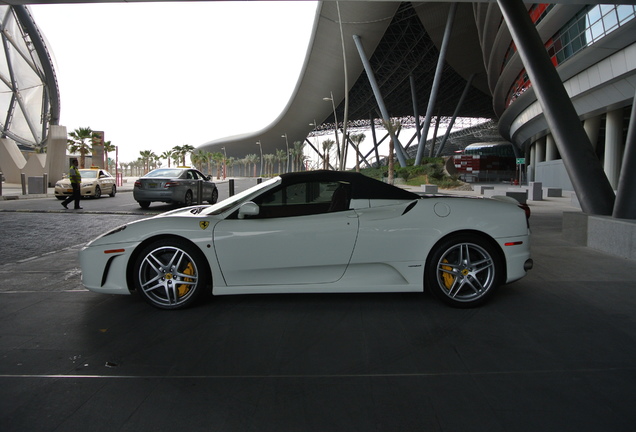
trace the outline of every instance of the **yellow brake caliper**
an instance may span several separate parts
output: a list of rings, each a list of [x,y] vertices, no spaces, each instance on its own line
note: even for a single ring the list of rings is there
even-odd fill
[[[178,296],[181,297],[185,295],[189,292],[190,288],[190,286],[185,284],[180,284],[177,289],[178,293]],[[184,270],[183,273],[187,275],[193,275],[194,273],[194,268],[192,262],[189,262],[187,266]],[[194,280],[191,278],[187,278],[182,279],[186,282],[191,282]]]
[[[449,290],[450,290],[455,280],[455,276],[449,273],[445,272],[442,273],[442,278],[444,282],[445,287]],[[452,267],[448,266],[441,266],[442,270],[452,271]],[[441,262],[447,263],[449,262],[445,259]]]

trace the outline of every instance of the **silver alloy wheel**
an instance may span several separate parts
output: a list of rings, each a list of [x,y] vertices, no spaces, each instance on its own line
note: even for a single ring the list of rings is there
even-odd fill
[[[474,302],[487,294],[494,286],[496,282],[496,267],[494,259],[488,251],[476,243],[457,243],[444,252],[436,264],[437,283],[443,293],[450,299],[456,302]]]
[[[157,247],[144,254],[138,267],[138,288],[145,299],[155,306],[166,309],[177,309],[190,303],[198,293],[198,286],[201,275],[195,259],[183,248],[171,245]]]

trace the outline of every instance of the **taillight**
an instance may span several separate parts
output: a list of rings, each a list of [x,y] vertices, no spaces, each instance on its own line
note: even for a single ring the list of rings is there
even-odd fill
[[[141,188],[141,183],[138,179],[137,181],[135,181],[134,186],[135,188],[139,187],[137,188]]]
[[[178,183],[173,181],[167,181],[164,186],[165,188],[174,187],[178,186]]]

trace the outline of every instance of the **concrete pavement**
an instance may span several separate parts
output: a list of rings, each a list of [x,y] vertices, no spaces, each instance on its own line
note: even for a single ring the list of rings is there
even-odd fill
[[[633,431],[636,425],[636,318],[636,261],[619,258],[566,241],[562,235],[562,211],[575,210],[568,198],[531,202],[532,249],[535,266],[524,279],[502,288],[491,302],[479,309],[459,310],[446,307],[428,295],[414,294],[220,296],[189,310],[170,312],[153,309],[135,296],[110,296],[86,292],[80,284],[77,260],[79,245],[26,260],[0,263],[0,428],[4,431],[130,431],[134,430],[245,431],[497,431]],[[38,218],[92,219],[94,214],[61,215],[43,213]],[[12,213],[0,213],[3,218],[29,217]]]

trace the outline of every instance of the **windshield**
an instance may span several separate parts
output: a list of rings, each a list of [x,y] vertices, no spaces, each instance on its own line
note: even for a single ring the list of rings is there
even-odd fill
[[[98,171],[94,170],[80,170],[80,175],[81,173],[82,178],[97,178],[97,175]]]
[[[183,170],[179,169],[158,169],[153,171],[152,171],[145,175],[144,177],[161,177],[174,178],[179,177]]]
[[[218,215],[234,207],[240,203],[247,201],[259,194],[262,190],[267,189],[271,186],[280,182],[281,178],[279,177],[275,177],[271,179],[256,185],[242,192],[217,203],[205,209],[201,214]]]

